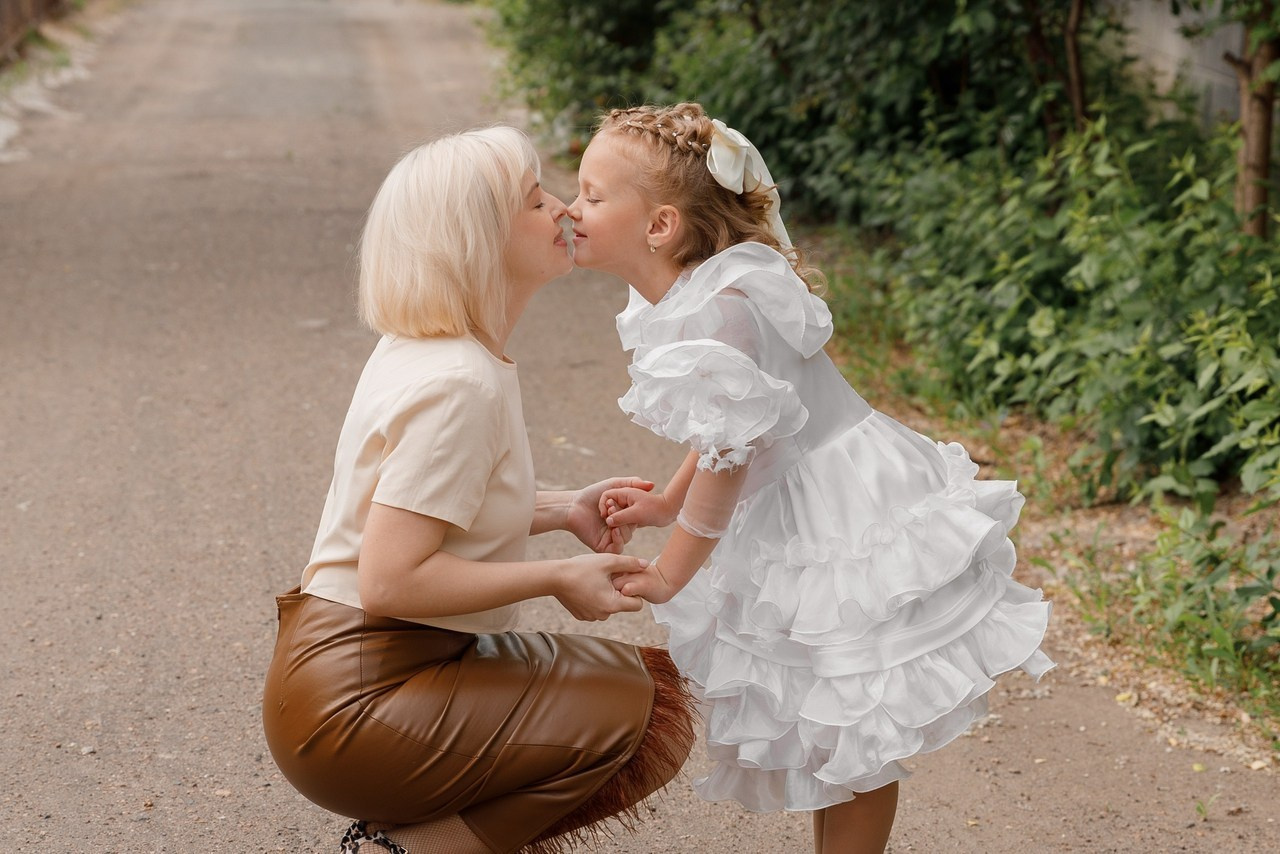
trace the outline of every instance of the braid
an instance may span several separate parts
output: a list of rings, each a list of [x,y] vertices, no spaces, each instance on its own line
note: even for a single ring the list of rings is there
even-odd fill
[[[708,169],[706,161],[714,131],[712,120],[698,103],[686,102],[667,107],[646,106],[611,110],[601,118],[598,131],[631,140],[647,155],[640,164],[642,191],[655,204],[672,204],[680,210],[685,227],[681,245],[676,247],[673,258],[681,266],[700,262],[735,244],[754,240],[784,253],[799,276],[816,292],[825,284],[825,276],[806,262],[803,251],[781,247],[768,222],[772,202],[765,187],[737,194],[719,185]]]
[[[615,131],[633,136],[651,135],[680,153],[690,156],[704,158],[709,150],[712,128],[710,120],[697,104],[681,104],[667,109],[645,108],[613,109],[601,125],[609,125]]]

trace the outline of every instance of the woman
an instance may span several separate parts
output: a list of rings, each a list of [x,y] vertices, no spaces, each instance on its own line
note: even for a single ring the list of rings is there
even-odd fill
[[[641,608],[641,600],[617,594],[611,578],[647,562],[619,554],[629,532],[612,534],[596,508],[605,489],[650,483],[620,477],[571,493],[536,493],[515,364],[503,355],[507,339],[534,292],[573,266],[559,224],[566,207],[540,186],[538,156],[523,133],[494,127],[445,137],[411,151],[390,171],[369,212],[361,246],[360,307],[364,321],[383,335],[360,378],[338,442],[334,475],[311,558],[298,590],[279,598],[280,629],[264,695],[264,724],[269,747],[282,772],[301,793],[324,808],[358,819],[343,840],[342,851],[373,847],[413,853],[553,851],[610,817],[635,818],[634,805],[676,775],[693,741],[688,693],[665,652],[597,638],[512,632],[519,601],[553,595],[577,619],[596,620]],[[555,529],[569,530],[597,552],[561,560],[525,561],[526,537]]]

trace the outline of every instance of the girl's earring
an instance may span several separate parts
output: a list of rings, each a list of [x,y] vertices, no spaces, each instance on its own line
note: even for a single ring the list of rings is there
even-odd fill
[[[649,245],[649,247],[651,254],[656,253],[656,246],[652,245]]]

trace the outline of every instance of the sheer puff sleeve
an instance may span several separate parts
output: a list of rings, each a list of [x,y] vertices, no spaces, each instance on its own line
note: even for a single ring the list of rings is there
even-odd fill
[[[618,403],[632,420],[659,435],[690,446],[700,454],[699,469],[718,471],[733,468],[749,461],[754,448],[766,448],[776,440],[798,433],[809,416],[791,383],[777,379],[762,371],[750,357],[732,346],[713,339],[693,339],[656,347],[639,356],[629,368],[633,386]]]

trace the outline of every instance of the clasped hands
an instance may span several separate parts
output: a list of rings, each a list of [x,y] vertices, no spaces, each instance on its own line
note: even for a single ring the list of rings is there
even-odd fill
[[[652,486],[646,489],[627,487],[609,489],[602,494],[599,501],[599,513],[611,530],[627,530],[627,542],[637,527],[666,527],[675,520],[679,511],[662,493],[653,493]],[[680,588],[670,583],[655,559],[637,571],[621,573],[613,577],[614,587],[624,596],[641,598],[652,603],[661,604],[670,600]]]
[[[636,528],[649,525],[667,526],[676,516],[661,494],[652,494],[654,483],[639,478],[623,477],[602,481],[583,488],[573,495],[564,518],[564,528],[595,552],[570,559],[563,590],[556,598],[577,620],[602,621],[615,613],[641,610],[643,599],[653,602],[664,602],[674,594],[674,589],[663,595],[667,587],[653,564],[643,559],[622,555],[623,549],[631,539]]]

